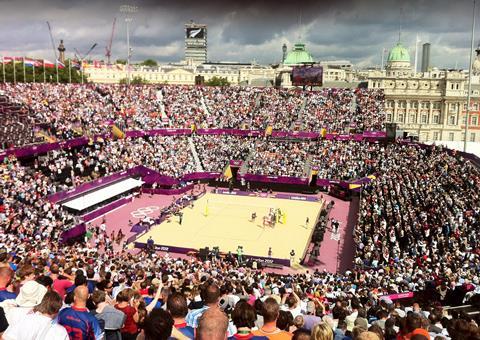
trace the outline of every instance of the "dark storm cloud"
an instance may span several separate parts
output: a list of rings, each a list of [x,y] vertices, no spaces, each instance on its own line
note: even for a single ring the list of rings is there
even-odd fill
[[[332,1],[238,1],[181,0],[177,1],[131,1],[139,9],[131,26],[131,38],[134,60],[152,58],[162,62],[182,60],[184,53],[184,23],[191,20],[208,25],[209,58],[213,60],[250,61],[254,59],[263,63],[279,62],[281,55],[281,45],[286,42],[290,49],[296,41],[302,40],[317,60],[348,59],[361,66],[369,66],[380,63],[383,48],[390,48],[397,42],[400,25],[404,45],[410,49],[413,61],[415,36],[418,32],[422,42],[428,41],[432,43],[432,63],[440,67],[452,67],[456,62],[461,68],[467,65],[472,1],[380,0],[376,1],[354,0]],[[0,53],[4,55],[28,55],[53,59],[53,53],[45,21],[50,21],[56,41],[64,38],[68,53],[72,53],[74,47],[84,54],[95,41],[99,45],[91,54],[96,58],[104,58],[104,50],[109,38],[113,18],[118,17],[112,52],[113,58],[123,58],[126,54],[126,26],[118,7],[124,2],[112,1],[76,1],[42,0],[28,2],[0,0]]]

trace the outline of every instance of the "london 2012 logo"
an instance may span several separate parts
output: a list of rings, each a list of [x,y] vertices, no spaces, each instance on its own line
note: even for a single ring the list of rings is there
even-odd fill
[[[158,210],[161,209],[157,206],[146,206],[148,207],[143,207],[139,208],[136,210],[131,212],[131,216],[135,218],[144,218],[154,213]]]

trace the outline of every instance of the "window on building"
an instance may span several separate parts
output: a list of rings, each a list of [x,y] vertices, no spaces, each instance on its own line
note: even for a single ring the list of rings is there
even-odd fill
[[[448,121],[449,125],[455,125],[455,117],[454,115],[450,115]]]
[[[457,108],[457,104],[455,103],[451,103],[450,106],[450,112],[456,112]]]
[[[478,118],[477,116],[473,116],[472,118],[471,116],[471,125],[476,126],[478,123]]]
[[[478,103],[474,103],[473,105],[473,109],[474,111],[478,111]]]
[[[398,122],[400,123],[404,123],[404,114],[402,113],[401,112],[398,116]]]
[[[476,137],[475,133],[471,133],[470,136],[470,142],[475,142]]]
[[[412,107],[416,109],[418,108],[418,101],[417,103],[416,101],[412,103]]]
[[[415,118],[415,114],[410,114],[409,123],[415,123],[416,119]]]
[[[392,120],[392,114],[388,113],[387,115],[386,113],[386,120],[387,122],[391,122]]]
[[[427,115],[425,114],[423,114],[421,118],[421,122],[422,124],[426,124],[427,122]]]
[[[439,132],[433,132],[433,139],[434,141],[438,141],[439,139]]]
[[[454,141],[454,134],[455,133],[451,132],[449,134],[449,141]]]
[[[440,119],[439,115],[434,115],[433,118],[433,124],[438,124],[440,123]]]
[[[466,116],[463,116],[462,119],[462,124],[465,125],[466,123]]]

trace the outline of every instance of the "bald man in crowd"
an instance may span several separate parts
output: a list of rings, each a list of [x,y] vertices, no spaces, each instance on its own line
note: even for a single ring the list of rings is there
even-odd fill
[[[71,307],[61,310],[58,316],[58,323],[62,325],[67,329],[70,339],[87,340],[98,340],[103,339],[103,331],[102,331],[98,321],[89,311],[86,307],[86,305],[89,295],[87,286],[80,286],[74,289],[74,301]]]
[[[205,310],[198,320],[198,326],[196,330],[195,340],[223,340],[227,339],[228,319],[225,313],[218,308],[211,308],[206,310]]]

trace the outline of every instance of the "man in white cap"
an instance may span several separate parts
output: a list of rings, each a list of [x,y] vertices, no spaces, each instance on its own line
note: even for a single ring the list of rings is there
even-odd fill
[[[7,320],[9,324],[14,324],[24,319],[25,316],[33,310],[33,307],[37,306],[42,300],[47,291],[47,288],[40,284],[34,281],[28,281],[20,288],[20,292],[15,300],[6,300],[2,302],[2,306],[4,309]]]

